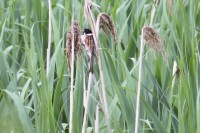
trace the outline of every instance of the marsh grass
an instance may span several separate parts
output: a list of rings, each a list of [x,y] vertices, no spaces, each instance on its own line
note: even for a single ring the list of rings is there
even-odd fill
[[[51,18],[49,14],[50,9],[47,0],[0,0],[0,101],[0,132],[5,132],[26,133],[69,132],[69,126],[72,133],[79,133],[82,131],[85,108],[83,104],[84,94],[84,88],[88,88],[88,83],[89,76],[86,53],[84,52],[74,60],[74,74],[72,77],[66,58],[65,50],[67,29],[71,26],[72,18],[78,21],[81,29],[90,27],[95,34],[98,54],[94,68],[94,75],[90,87],[91,87],[88,111],[88,120],[85,127],[85,132],[97,132],[102,133],[110,131],[120,133],[129,132],[133,133],[135,129],[135,120],[137,89],[138,80],[140,40],[141,30],[144,25],[148,25],[151,21],[153,26],[165,42],[165,50],[168,60],[170,70],[173,70],[173,62],[177,62],[179,74],[173,75],[166,66],[162,56],[153,52],[147,48],[144,49],[142,66],[141,85],[138,132],[143,133],[155,132],[162,133],[195,133],[200,131],[199,99],[200,95],[199,86],[199,69],[200,63],[199,59],[200,15],[199,0],[180,1],[167,0],[159,1],[155,7],[155,13],[152,22],[151,11],[155,1],[139,0],[126,1],[106,0],[100,1],[94,0],[90,12],[93,16],[84,15],[84,1],[76,0],[71,1],[57,0],[52,0],[51,9],[52,7]],[[109,17],[105,16],[107,19],[104,24],[109,23],[109,19],[113,21],[118,43],[122,41],[125,47],[123,51],[120,45],[115,45],[112,31],[110,35],[103,33],[103,29],[96,32],[96,21],[100,12],[106,13]],[[72,109],[72,103],[70,107],[70,91],[73,96],[73,112],[70,116],[70,109]],[[51,31],[49,28],[49,17],[51,20]],[[49,57],[47,55],[47,48],[50,48]],[[47,73],[47,65],[49,65],[48,75]],[[73,79],[73,85],[71,85],[71,79]],[[51,32],[51,37],[47,35]],[[72,121],[70,125],[70,117]]]

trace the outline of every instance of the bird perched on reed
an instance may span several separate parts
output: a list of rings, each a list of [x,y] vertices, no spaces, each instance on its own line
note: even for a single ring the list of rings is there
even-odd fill
[[[95,59],[96,53],[96,49],[94,40],[92,32],[90,29],[84,29],[83,31],[83,35],[81,35],[81,39],[83,46],[84,46],[87,53],[89,57],[89,72],[93,73],[94,57]]]

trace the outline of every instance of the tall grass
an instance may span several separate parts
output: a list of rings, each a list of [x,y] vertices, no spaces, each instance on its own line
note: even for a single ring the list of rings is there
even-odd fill
[[[199,0],[165,0],[159,1],[155,9],[154,20],[151,19],[151,12],[154,1],[142,0],[101,0],[103,1],[93,0],[94,3],[100,6],[99,11],[92,7],[92,11],[95,21],[100,11],[109,14],[115,25],[118,36],[118,45],[115,45],[115,41],[110,34],[105,34],[102,29],[98,33],[99,55],[103,72],[100,73],[98,56],[95,60],[94,71],[94,78],[91,83],[90,99],[88,111],[88,119],[86,123],[86,132],[97,132],[101,133],[108,132],[108,128],[117,133],[128,132],[134,133],[135,127],[135,121],[139,63],[140,38],[142,27],[151,23],[154,28],[161,37],[164,43],[165,50],[168,60],[168,66],[160,53],[153,50],[145,46],[142,58],[142,65],[141,86],[138,131],[140,133],[148,133],[152,132],[163,133],[196,133],[200,132],[199,99],[200,95],[199,85],[200,79],[199,75],[200,63],[199,51],[200,37],[200,4]],[[65,54],[66,34],[67,30],[71,25],[72,15],[74,20],[78,21],[81,28],[92,28],[89,19],[84,18],[84,0],[51,0],[51,9],[49,8],[47,0],[0,0],[0,114],[0,133],[8,133],[12,132],[19,133],[26,133],[69,132],[69,127],[71,127],[73,133],[80,133],[82,129],[85,107],[83,103],[84,96],[89,77],[88,58],[83,46],[80,54],[74,62],[74,75],[73,86],[70,85],[71,79],[70,67]],[[70,87],[73,87],[73,116],[70,116]],[[174,75],[172,74],[174,61],[176,61],[179,71]],[[106,97],[108,116],[106,116],[104,98]],[[49,20],[53,29],[49,30]],[[102,92],[102,88],[105,88],[105,96]],[[70,124],[70,118],[72,118],[72,123]],[[52,11],[49,18],[49,11]],[[48,53],[51,57],[46,57]],[[102,78],[104,82],[102,85]]]

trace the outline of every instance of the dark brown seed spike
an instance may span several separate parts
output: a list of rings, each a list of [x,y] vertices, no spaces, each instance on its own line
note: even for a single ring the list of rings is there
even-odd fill
[[[67,38],[66,45],[66,53],[68,62],[71,66],[71,62],[72,52],[71,54],[72,46],[72,37],[74,34],[74,56],[76,57],[80,50],[80,43],[81,45],[80,36],[80,30],[78,22],[74,20],[72,23],[71,27],[69,28],[67,33],[66,40]],[[73,29],[73,33],[71,33],[72,31],[72,27]]]

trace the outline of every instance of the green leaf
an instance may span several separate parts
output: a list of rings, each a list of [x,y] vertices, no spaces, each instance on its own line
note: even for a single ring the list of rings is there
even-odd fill
[[[19,117],[21,121],[23,127],[23,131],[26,132],[33,133],[34,131],[34,129],[30,119],[27,113],[21,100],[20,97],[13,93],[9,91],[5,90],[3,91],[13,100],[15,105],[17,108]]]

